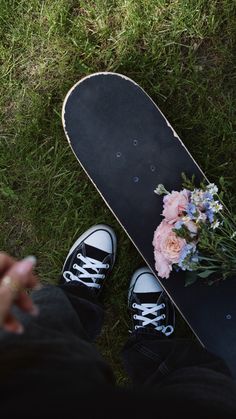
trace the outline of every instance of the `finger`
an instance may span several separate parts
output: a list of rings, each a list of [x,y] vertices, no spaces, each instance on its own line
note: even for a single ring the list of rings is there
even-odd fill
[[[16,261],[16,259],[15,259],[9,255],[5,252],[0,252],[0,275],[2,275],[9,269],[13,266]]]
[[[5,320],[7,317],[10,311],[12,299],[12,291],[7,287],[5,287],[1,285],[0,288],[0,327],[3,327]]]
[[[4,323],[3,328],[5,331],[13,333],[22,334],[24,330],[24,328],[22,324],[10,313],[9,313],[6,318]]]
[[[15,285],[16,290],[22,288],[31,288],[35,287],[38,283],[37,277],[32,273],[34,267],[36,263],[36,258],[32,256],[29,256],[22,260],[17,262],[7,271],[6,275],[11,278],[12,285],[12,289],[13,289]]]
[[[0,252],[0,277],[6,273],[6,271],[10,269],[14,264],[18,262],[17,260],[9,255],[5,252]],[[38,283],[38,279],[36,278],[32,278],[32,281],[35,282],[35,279]],[[34,277],[34,275],[32,272],[32,276]],[[1,278],[0,280],[1,282]]]
[[[20,309],[26,312],[27,312],[33,316],[37,316],[39,314],[39,310],[37,306],[34,304],[32,300],[27,293],[23,292],[21,292],[18,297],[15,303]]]
[[[36,262],[36,259],[32,257],[27,257],[23,261],[17,262],[9,269],[0,284],[0,324],[3,325],[7,316],[9,313],[12,305],[17,299],[21,292],[28,287],[37,285],[37,281],[36,277],[32,276],[32,269]]]

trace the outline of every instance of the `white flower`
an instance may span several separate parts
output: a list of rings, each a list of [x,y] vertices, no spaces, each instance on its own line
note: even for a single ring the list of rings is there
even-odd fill
[[[182,220],[185,224],[191,221],[191,218],[190,217],[186,215],[187,216],[182,217]]]
[[[214,195],[217,194],[218,190],[218,188],[214,183],[210,183],[206,188],[210,194]]]
[[[205,213],[201,212],[199,212],[199,215],[196,220],[196,223],[202,222],[206,222],[207,218],[207,215]]]
[[[209,206],[213,211],[213,212],[217,213],[223,209],[223,205],[220,203],[218,202],[220,201],[213,201],[211,202],[210,202]]]
[[[218,202],[217,202],[216,206],[215,209],[216,207],[216,212],[218,212],[222,210],[223,209],[223,205]]]
[[[155,193],[159,195],[165,194],[169,194],[169,193],[166,189],[163,184],[158,184],[157,188],[154,190],[154,194]]]
[[[203,204],[204,196],[204,192],[200,189],[194,189],[194,190],[191,194],[191,202],[195,204],[197,206],[201,206],[202,202]]]
[[[218,220],[215,220],[211,225],[211,226],[213,229],[213,230],[219,227],[220,223]]]
[[[198,229],[196,224],[191,220],[190,221],[184,222],[184,224],[187,228],[189,231],[191,237],[193,237],[197,235]]]

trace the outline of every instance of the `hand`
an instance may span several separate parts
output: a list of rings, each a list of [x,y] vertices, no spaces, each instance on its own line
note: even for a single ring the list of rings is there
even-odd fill
[[[38,309],[33,303],[26,291],[33,288],[39,288],[40,286],[38,279],[33,273],[33,268],[36,263],[36,259],[33,257],[29,257],[19,261],[16,260],[4,252],[0,252],[0,326],[7,331],[20,334],[24,331],[23,326],[12,313],[11,310],[14,304],[20,308],[20,309],[33,315],[38,315]]]

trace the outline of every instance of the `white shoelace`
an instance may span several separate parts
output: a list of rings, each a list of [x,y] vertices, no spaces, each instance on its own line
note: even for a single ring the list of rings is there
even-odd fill
[[[101,285],[97,283],[96,284],[96,279],[104,279],[105,275],[104,274],[100,274],[98,273],[99,269],[107,269],[109,268],[109,264],[105,264],[101,262],[89,257],[84,257],[80,252],[77,256],[77,258],[83,262],[82,266],[76,265],[78,264],[73,264],[73,268],[79,271],[80,273],[78,276],[73,274],[71,271],[65,271],[63,274],[64,279],[65,277],[66,282],[75,281],[81,282],[87,286],[100,289]],[[81,279],[82,278],[91,279],[91,282],[86,282]],[[96,272],[94,273],[90,273],[85,269],[90,269],[94,271]]]
[[[157,316],[157,312],[162,309],[165,308],[165,304],[163,303],[159,305],[150,303],[138,304],[134,303],[133,302],[132,307],[141,311],[142,311],[142,315],[135,315],[132,317],[136,320],[139,320],[143,322],[142,325],[137,325],[136,324],[135,329],[141,328],[139,327],[144,327],[151,324],[155,326],[155,330],[160,331],[166,335],[167,336],[171,335],[172,334],[174,330],[173,326],[169,325],[165,326],[163,325],[159,325],[158,327],[158,322],[160,322],[160,320],[164,320],[166,316],[164,314]],[[150,314],[154,314],[155,318],[151,319],[148,317],[144,317]]]

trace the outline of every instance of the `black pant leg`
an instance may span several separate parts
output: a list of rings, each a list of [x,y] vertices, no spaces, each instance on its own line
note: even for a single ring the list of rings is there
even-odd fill
[[[131,379],[134,385],[142,384],[149,381],[154,380],[156,384],[159,383],[172,372],[181,368],[196,366],[203,366],[209,369],[221,372],[230,377],[230,372],[223,360],[209,352],[196,341],[187,339],[178,339],[168,338],[164,335],[158,332],[142,331],[139,330],[131,335],[123,350],[122,355],[125,368]]]
[[[183,413],[184,408],[184,417],[191,415],[199,414],[203,417],[231,417],[236,417],[236,387],[229,370],[224,361],[202,347],[198,342],[185,339],[177,339],[167,338],[160,333],[150,333],[144,330],[133,334],[128,341],[122,353],[125,367],[133,382],[135,389],[142,387],[145,392],[149,390],[152,394],[156,393],[158,400],[162,400],[163,405],[167,407],[162,411],[171,416],[172,409],[174,413]]]
[[[91,342],[86,329],[77,312],[64,292],[59,287],[45,286],[42,290],[32,293],[33,301],[39,306],[40,312],[38,318],[23,314],[16,310],[17,315],[21,318],[26,331],[21,335],[17,335],[1,331],[0,336],[0,377],[2,394],[12,394],[17,388],[16,395],[19,390],[29,392],[33,389],[40,388],[40,392],[46,393],[53,388],[55,394],[63,394],[68,385],[72,389],[76,388],[78,392],[90,392],[92,388],[105,384],[114,384],[114,379],[112,371]],[[85,300],[81,298],[77,305],[84,304],[85,310],[89,310]],[[93,308],[95,317],[97,308],[92,302],[88,302],[89,308]],[[83,312],[83,307],[79,310]]]
[[[25,326],[25,334],[18,336],[4,332],[0,333],[0,403],[2,417],[14,417],[21,412],[26,417],[66,417],[109,418],[133,417],[137,418],[152,417],[173,417],[172,408],[174,413],[182,413],[182,418],[194,417],[194,413],[198,413],[198,417],[232,418],[232,388],[230,377],[227,382],[221,372],[214,387],[206,368],[207,386],[201,387],[202,372],[199,379],[199,370],[188,369],[188,374],[182,372],[181,366],[163,375],[161,382],[155,374],[161,364],[155,357],[155,364],[147,364],[144,360],[152,361],[157,349],[156,337],[135,336],[134,341],[130,340],[125,351],[133,361],[133,367],[137,369],[137,361],[143,371],[143,386],[136,390],[113,387],[114,380],[111,370],[91,343],[79,315],[75,294],[67,295],[58,287],[47,287],[33,294],[33,299],[40,308],[40,315],[37,319],[27,315],[21,316]],[[159,357],[164,356],[167,350],[164,340],[162,346],[158,343]],[[220,398],[219,389],[223,391],[224,399]],[[73,307],[70,299],[73,295],[74,301]],[[226,391],[229,399],[225,400]],[[216,390],[212,397],[212,389]],[[209,410],[211,415],[205,415]],[[78,298],[83,299],[81,293]]]
[[[104,319],[104,310],[97,298],[95,294],[86,286],[82,284],[78,284],[78,282],[73,281],[59,286],[59,288],[63,290],[77,314],[90,340],[94,341],[99,334],[100,334]]]

